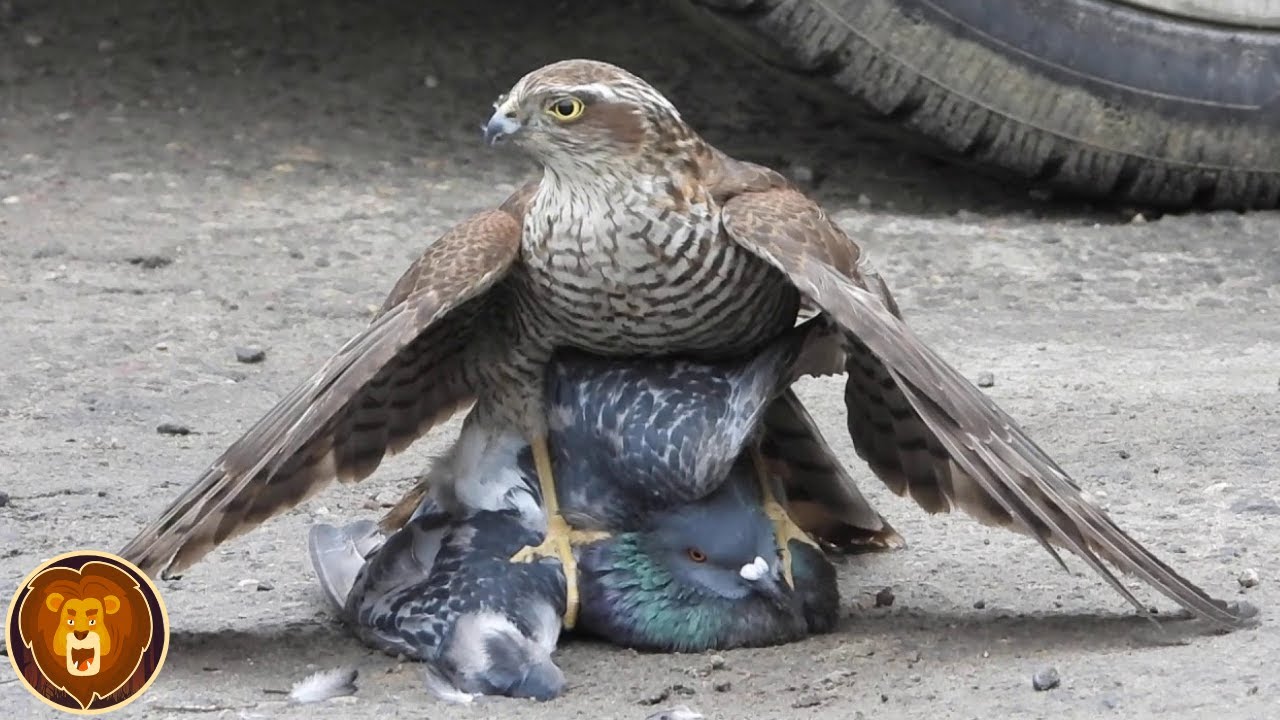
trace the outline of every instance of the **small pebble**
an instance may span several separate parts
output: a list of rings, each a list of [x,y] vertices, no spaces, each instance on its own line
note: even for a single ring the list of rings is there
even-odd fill
[[[1266,516],[1280,515],[1280,504],[1275,499],[1268,497],[1256,496],[1239,499],[1231,504],[1230,509],[1237,514],[1256,514]]]
[[[977,386],[981,388],[989,388],[994,386],[995,382],[993,373],[988,371],[983,371],[978,374],[977,379]]]
[[[256,590],[260,592],[265,592],[273,590],[274,588],[273,584],[267,581],[259,581],[256,586]]]
[[[126,258],[127,263],[146,269],[156,269],[168,266],[173,262],[172,258],[161,255],[146,255]]]
[[[1260,582],[1260,577],[1258,571],[1252,568],[1247,568],[1238,576],[1238,583],[1244,588],[1249,588],[1256,587]]]
[[[10,496],[7,492],[0,491],[0,507],[4,507],[8,505],[10,500]]]
[[[695,694],[695,690],[687,686],[679,684],[674,684],[663,689],[649,696],[643,698],[638,702],[643,705],[655,705],[663,702],[669,699],[674,695],[690,696]]]
[[[249,364],[259,363],[265,359],[266,353],[264,349],[254,346],[236,346],[234,350],[237,361],[242,363]]]
[[[826,699],[825,697],[813,694],[803,696],[792,703],[791,707],[798,709],[817,707],[822,704]]]
[[[891,588],[885,587],[875,594],[875,607],[887,607],[892,606],[895,600],[895,596]]]
[[[729,692],[732,688],[732,683],[727,680],[723,680],[717,682],[713,684],[713,689],[718,692]]]
[[[1130,453],[1126,450],[1118,450],[1118,455],[1120,459],[1128,459],[1131,457]]]
[[[1033,676],[1032,680],[1033,688],[1037,691],[1045,691],[1057,688],[1060,684],[1060,677],[1057,669],[1053,667],[1038,670]]]
[[[710,669],[713,670],[721,670],[727,667],[726,659],[721,655],[711,655],[709,659]]]
[[[10,195],[4,197],[0,202],[6,205],[14,205],[20,203],[20,196],[14,195]]]
[[[1131,218],[1130,222],[1138,224],[1145,223],[1148,221],[1144,214],[1138,213]]]
[[[189,435],[192,431],[189,427],[181,424],[169,422],[165,422],[158,425],[156,429],[157,433],[164,435],[183,436]]]
[[[985,600],[979,599],[973,603],[973,608],[980,610],[985,609],[986,605]]]

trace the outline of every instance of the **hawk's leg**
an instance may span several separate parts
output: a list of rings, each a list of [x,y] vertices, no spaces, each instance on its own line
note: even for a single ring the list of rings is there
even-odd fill
[[[424,477],[421,481],[397,502],[384,516],[378,523],[379,529],[384,533],[389,535],[403,528],[423,501],[430,489],[430,481],[428,477]]]
[[[525,547],[510,559],[514,562],[532,562],[544,557],[555,558],[561,562],[566,584],[566,607],[563,620],[565,629],[572,629],[576,623],[579,606],[577,562],[572,549],[572,545],[592,543],[608,537],[609,533],[572,530],[561,515],[554,480],[547,437],[542,435],[534,438],[530,443],[541,490],[543,510],[547,521],[547,533],[541,544],[535,547]]]
[[[795,588],[791,562],[790,540],[798,540],[821,550],[820,546],[801,528],[793,521],[785,507],[778,499],[774,491],[773,479],[766,460],[757,444],[751,449],[753,463],[761,489],[764,510],[774,527],[776,541],[780,551],[784,577],[789,587]]]

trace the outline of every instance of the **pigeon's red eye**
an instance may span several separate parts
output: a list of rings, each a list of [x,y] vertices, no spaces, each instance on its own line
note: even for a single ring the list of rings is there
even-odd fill
[[[700,550],[696,548],[687,548],[687,554],[689,559],[696,563],[704,563],[707,559],[706,555]]]

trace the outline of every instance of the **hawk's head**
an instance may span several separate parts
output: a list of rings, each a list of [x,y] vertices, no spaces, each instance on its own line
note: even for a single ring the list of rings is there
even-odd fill
[[[614,65],[593,60],[573,59],[546,65],[526,75],[495,103],[495,111],[485,126],[484,138],[490,144],[509,139],[548,167],[562,169],[578,166],[594,167],[644,157],[652,158],[666,147],[676,150],[681,141],[692,136],[674,106],[660,93],[642,79]]]

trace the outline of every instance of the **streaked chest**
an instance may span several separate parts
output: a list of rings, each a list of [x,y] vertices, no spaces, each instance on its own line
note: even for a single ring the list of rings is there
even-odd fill
[[[538,196],[525,219],[525,263],[536,278],[539,293],[552,297],[574,289],[588,290],[608,301],[619,295],[643,302],[649,290],[660,292],[705,263],[713,248],[719,228],[719,210],[709,198],[701,202],[677,202],[660,181],[643,181],[607,187],[564,188]]]
[[[663,180],[641,181],[625,185],[556,188],[536,198],[525,218],[522,295],[530,316],[542,319],[540,332],[554,343],[606,354],[722,353],[751,346],[791,321],[768,322],[771,315],[787,315],[791,294],[776,272],[722,236],[718,207],[708,195],[678,192]]]

